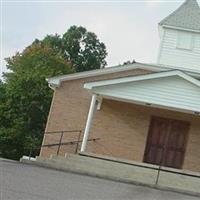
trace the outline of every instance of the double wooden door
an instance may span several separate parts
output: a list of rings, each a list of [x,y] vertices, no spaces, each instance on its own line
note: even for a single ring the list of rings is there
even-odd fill
[[[189,129],[190,124],[188,122],[176,120],[162,118],[156,117],[152,117],[150,125],[149,130],[146,146],[144,157],[144,162],[159,165],[176,168],[182,168],[182,164],[183,164],[186,146]]]

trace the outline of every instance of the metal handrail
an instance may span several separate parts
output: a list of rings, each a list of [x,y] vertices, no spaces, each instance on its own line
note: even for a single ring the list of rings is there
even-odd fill
[[[76,144],[75,153],[76,155],[78,152],[79,144],[84,140],[81,140],[81,136],[82,130],[77,130],[73,129],[75,130],[67,130],[53,131],[43,133],[45,134],[60,134],[60,138],[58,143],[46,144],[44,144],[39,147],[33,147],[29,148],[29,158],[30,158],[33,152],[33,150],[37,150],[40,149],[44,147],[49,147],[58,146],[58,148],[56,152],[56,155],[59,155],[61,147],[62,146],[67,145],[71,145]],[[77,140],[70,141],[64,142],[62,142],[63,138],[63,137],[65,133],[78,133],[77,138]],[[88,139],[88,141],[95,141],[101,139],[99,138],[90,138],[92,139]]]
[[[66,130],[52,131],[48,131],[43,134],[53,134],[56,133],[54,134],[59,133],[63,133],[61,132],[65,133],[76,132],[82,132],[82,130],[78,130],[74,129],[75,130]]]
[[[75,154],[76,153],[78,152],[78,147],[80,142],[81,144],[83,140],[78,140],[76,141],[62,142],[50,144],[43,145],[40,147],[48,147],[59,146],[58,150],[57,151],[57,155],[59,155],[60,147],[66,145],[71,145],[76,144]],[[92,138],[90,139],[86,140],[88,141],[96,141],[101,139],[99,138]]]
[[[59,155],[60,149],[62,145],[72,144],[70,143],[64,143],[66,144],[62,143],[62,140],[65,133],[78,133],[78,141],[79,141],[81,136],[82,130],[77,130],[73,129],[75,130],[65,130],[55,131],[45,132],[45,135],[50,134],[48,135],[53,134],[61,134],[60,136],[59,143],[55,143],[51,144],[43,145],[40,147],[47,147],[54,146],[58,146],[58,148],[56,154],[57,155]],[[75,153],[77,153],[78,149],[78,147],[79,143],[78,142],[76,148]]]
[[[101,160],[110,161],[117,163],[125,164],[127,165],[134,166],[138,167],[145,168],[157,171],[161,171],[170,173],[174,174],[178,174],[192,177],[196,178],[200,178],[200,175],[191,174],[190,172],[186,173],[177,171],[173,171],[169,169],[163,169],[164,166],[156,165],[155,166],[155,167],[144,165],[138,163],[136,164],[137,163],[132,163],[121,160],[109,159],[109,158],[94,156],[96,155],[88,155],[79,153],[79,155],[86,157],[96,158]],[[157,185],[157,182],[156,183]]]
[[[79,143],[80,143],[84,140],[81,140],[77,141],[73,141],[60,143],[60,144],[62,147],[62,145],[66,145],[71,144],[71,145]],[[57,146],[59,143],[53,143],[51,144],[47,144],[40,146],[43,147],[48,147]],[[91,138],[93,139],[88,139],[88,141],[95,141],[101,139],[99,138]]]

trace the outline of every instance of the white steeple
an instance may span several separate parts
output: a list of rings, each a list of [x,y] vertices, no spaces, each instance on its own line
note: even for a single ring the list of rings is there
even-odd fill
[[[164,65],[175,66],[184,68],[195,69],[200,70],[200,9],[198,4],[196,0],[186,0],[180,7],[167,17],[159,23],[160,37],[161,41],[160,42],[160,47],[158,57],[158,64]]]

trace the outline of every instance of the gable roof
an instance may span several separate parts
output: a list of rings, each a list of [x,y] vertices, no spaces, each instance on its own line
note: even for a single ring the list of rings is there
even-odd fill
[[[160,22],[159,25],[166,26],[171,26],[175,28],[180,28],[192,30],[196,31],[200,31],[200,9],[198,4],[196,0],[186,0],[180,7],[167,17]]]
[[[52,77],[46,79],[51,86],[54,87],[59,87],[60,85],[63,81],[67,81],[79,79],[84,78],[97,76],[109,74],[126,71],[137,69],[142,69],[152,71],[160,71],[167,70],[164,68],[157,67],[155,66],[154,68],[154,65],[150,65],[146,66],[141,63],[133,63],[131,64],[121,65],[109,67],[87,71],[75,73],[64,75]]]
[[[84,84],[84,88],[91,90],[92,93],[97,94],[102,98],[110,99],[143,105],[154,107],[161,108],[194,114],[200,114],[200,100],[199,102],[200,94],[200,81],[180,71],[174,70],[173,71],[161,72],[143,75],[113,79],[112,80],[92,82]]]
[[[181,71],[177,70],[170,70],[172,71],[160,72],[154,73],[142,75],[133,76],[129,77],[119,78],[110,80],[106,80],[93,82],[85,83],[83,88],[90,89],[97,87],[112,85],[122,83],[126,83],[138,81],[154,79],[159,78],[169,77],[174,76],[178,76],[190,82],[199,87],[200,87],[200,81],[186,74]]]
[[[53,77],[45,79],[48,81],[49,85],[52,89],[56,87],[59,87],[62,82],[67,81],[73,80],[90,77],[98,76],[102,75],[115,73],[120,72],[137,69],[141,69],[148,70],[154,72],[159,72],[173,70],[179,70],[180,68],[178,67],[166,66],[155,64],[151,64],[139,63],[138,62],[134,63],[125,65],[120,65],[111,67],[107,67],[102,69],[98,69],[89,71],[82,72],[70,74],[58,76]],[[182,70],[188,74],[199,78],[200,76],[200,70],[196,70],[186,69],[185,70],[181,69]]]

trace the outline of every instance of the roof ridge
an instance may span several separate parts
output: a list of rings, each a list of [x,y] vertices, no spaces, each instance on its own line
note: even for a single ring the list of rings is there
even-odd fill
[[[184,6],[186,3],[188,3],[188,1],[190,1],[190,0],[186,0],[183,4],[180,5],[177,9],[173,11],[169,16],[166,17],[162,20],[159,23],[161,26],[165,20],[166,21],[167,19],[170,18],[172,15],[174,15],[177,11],[179,11],[180,9],[182,9],[183,6]],[[193,1],[193,0],[192,0]],[[194,1],[195,1],[195,0]]]

